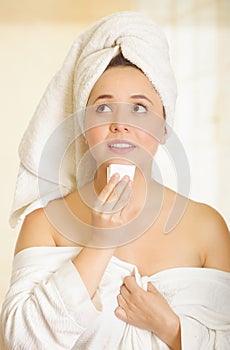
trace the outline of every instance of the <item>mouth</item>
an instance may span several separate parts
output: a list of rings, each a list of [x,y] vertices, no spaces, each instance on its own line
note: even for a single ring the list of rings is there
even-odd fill
[[[128,141],[124,140],[113,140],[108,143],[108,149],[114,153],[120,154],[124,154],[130,152],[136,148],[136,146],[132,143]]]

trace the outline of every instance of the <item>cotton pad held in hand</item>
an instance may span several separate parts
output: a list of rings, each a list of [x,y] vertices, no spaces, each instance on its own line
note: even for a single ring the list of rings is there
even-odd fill
[[[128,175],[133,182],[135,171],[135,165],[116,164],[110,164],[107,168],[107,182],[108,182],[112,175],[116,173],[119,173],[121,178],[126,175]]]

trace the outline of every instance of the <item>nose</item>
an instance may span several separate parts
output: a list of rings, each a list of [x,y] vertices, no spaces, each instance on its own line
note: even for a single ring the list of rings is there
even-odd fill
[[[119,123],[117,122],[113,122],[115,123],[111,123],[110,127],[110,131],[113,133],[125,133],[129,132],[129,126],[126,124]]]
[[[130,130],[130,125],[129,125],[125,122],[124,124],[124,118],[127,119],[128,115],[127,106],[123,104],[118,104],[114,110],[113,113],[113,118],[110,122],[110,131],[113,133],[128,133]]]

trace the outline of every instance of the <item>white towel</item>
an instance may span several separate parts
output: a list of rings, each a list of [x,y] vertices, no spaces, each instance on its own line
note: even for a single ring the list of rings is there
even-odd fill
[[[171,124],[174,113],[177,90],[174,76],[170,64],[168,43],[160,28],[150,19],[140,13],[134,12],[118,12],[101,19],[78,37],[74,42],[61,68],[51,81],[36,110],[23,137],[19,147],[20,165],[13,206],[10,218],[10,224],[14,227],[20,219],[36,208],[43,207],[51,200],[67,194],[75,189],[80,179],[76,177],[76,168],[86,149],[82,136],[70,147],[67,155],[62,165],[60,178],[57,177],[57,170],[60,165],[61,153],[73,139],[75,134],[81,133],[82,119],[79,117],[73,133],[73,118],[66,118],[85,108],[91,90],[97,80],[106,68],[113,57],[121,51],[125,57],[137,66],[144,72],[160,95],[165,109],[167,122]],[[89,169],[84,172],[85,180],[90,177],[91,171],[88,163]],[[47,141],[51,144],[47,153]],[[58,125],[65,125],[59,130],[57,129]],[[59,137],[57,141],[55,149],[55,137]],[[42,183],[42,192],[39,188]],[[42,165],[41,172],[41,159],[43,160]]]

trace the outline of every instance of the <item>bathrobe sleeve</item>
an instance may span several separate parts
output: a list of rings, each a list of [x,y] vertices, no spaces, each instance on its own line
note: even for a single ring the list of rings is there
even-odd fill
[[[76,341],[86,328],[88,324],[93,322],[100,314],[100,305],[90,299],[88,292],[77,270],[71,260],[66,261],[58,268],[45,263],[46,259],[43,256],[43,261],[39,261],[34,257],[35,262],[31,265],[21,263],[17,264],[18,260],[14,263],[10,289],[2,306],[1,319],[1,350],[9,349],[38,350],[48,349],[63,350],[73,349],[72,348]],[[23,260],[26,261],[26,252],[23,252]]]

